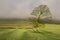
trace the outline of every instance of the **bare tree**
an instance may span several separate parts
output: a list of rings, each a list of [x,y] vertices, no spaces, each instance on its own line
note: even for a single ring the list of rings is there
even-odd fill
[[[35,32],[39,32],[39,27],[43,27],[41,26],[45,27],[42,25],[45,25],[44,21],[51,20],[52,18],[51,12],[50,11],[48,7],[46,6],[48,5],[41,5],[35,8],[34,9],[31,14],[32,16],[32,18],[33,28],[35,28],[35,30],[33,29]]]

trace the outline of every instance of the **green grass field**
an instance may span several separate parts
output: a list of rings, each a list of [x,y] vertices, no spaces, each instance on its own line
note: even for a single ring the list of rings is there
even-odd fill
[[[23,29],[25,28],[21,29],[16,28],[18,29],[0,29],[0,40],[60,40],[60,25],[52,24],[46,24],[46,27],[41,29],[40,31],[42,31],[37,33],[35,32],[31,29]]]

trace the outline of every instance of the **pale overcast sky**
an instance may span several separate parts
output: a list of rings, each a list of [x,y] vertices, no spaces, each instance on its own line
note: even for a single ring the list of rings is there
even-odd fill
[[[25,18],[30,16],[30,14],[34,8],[42,4],[45,4],[49,6],[47,7],[49,7],[51,12],[53,16],[53,18],[58,19],[60,20],[60,0],[0,0],[0,18]]]

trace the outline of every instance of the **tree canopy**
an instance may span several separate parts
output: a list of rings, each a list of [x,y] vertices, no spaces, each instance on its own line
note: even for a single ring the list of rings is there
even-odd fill
[[[41,28],[41,25],[38,24],[40,24],[44,25],[44,21],[51,20],[52,18],[52,16],[50,10],[47,6],[48,5],[41,5],[35,8],[34,9],[31,14],[32,16],[32,20],[34,28],[38,29],[37,28],[40,26]],[[36,31],[37,31],[38,30],[36,30]]]
[[[32,15],[34,15],[32,16],[38,20],[38,21],[43,20],[51,20],[52,18],[51,12],[50,11],[48,7],[46,6],[48,5],[41,5],[35,8],[34,9],[31,14]]]

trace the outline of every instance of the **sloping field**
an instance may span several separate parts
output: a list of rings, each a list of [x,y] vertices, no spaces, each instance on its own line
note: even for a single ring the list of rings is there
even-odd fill
[[[60,25],[47,24],[46,23],[46,27],[40,30],[42,32],[37,33],[33,31],[31,30],[33,29],[0,29],[0,40],[60,40]]]

